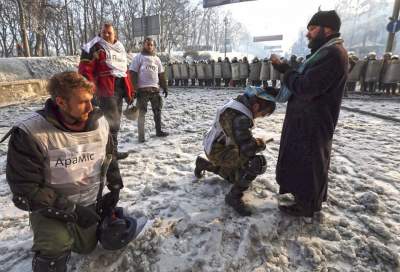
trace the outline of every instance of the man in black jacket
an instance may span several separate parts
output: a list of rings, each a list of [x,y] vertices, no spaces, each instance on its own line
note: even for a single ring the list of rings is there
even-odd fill
[[[72,251],[83,254],[90,253],[97,245],[96,227],[102,216],[111,214],[119,199],[119,192],[123,185],[116,157],[116,153],[108,123],[99,109],[93,109],[91,102],[95,85],[76,72],[64,72],[55,75],[49,80],[48,89],[51,98],[47,100],[44,108],[36,112],[12,128],[6,137],[11,135],[7,155],[6,178],[13,195],[13,202],[18,208],[30,212],[30,220],[33,232],[33,250],[35,254],[32,265],[34,272],[59,271],[65,272],[67,262]],[[101,186],[100,181],[105,174],[109,192],[101,198],[99,194]],[[107,156],[113,156],[106,175],[104,171],[104,161]]]
[[[282,133],[278,161],[276,171],[276,178],[279,185],[281,194],[292,193],[295,198],[295,203],[288,206],[280,205],[281,211],[294,216],[301,216],[312,217],[314,212],[321,210],[322,202],[326,200],[328,184],[328,173],[333,134],[337,123],[345,84],[347,79],[348,57],[339,33],[341,23],[336,11],[320,11],[314,15],[308,25],[308,32],[309,46],[311,53],[305,62],[296,70],[291,69],[287,64],[282,63],[276,58],[272,59],[274,67],[284,74],[283,84],[291,93],[288,103]]]

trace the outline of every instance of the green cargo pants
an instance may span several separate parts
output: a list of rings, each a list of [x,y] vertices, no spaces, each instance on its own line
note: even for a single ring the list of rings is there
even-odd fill
[[[230,145],[226,146],[223,144],[218,143],[214,143],[211,152],[207,156],[210,162],[219,167],[218,175],[229,181],[234,185],[240,179],[240,175],[239,170],[248,162],[249,158],[240,154],[239,146],[234,145]]]
[[[159,88],[152,88],[141,88],[137,90],[137,102],[136,106],[139,110],[138,123],[138,135],[139,141],[143,142],[145,139],[145,116],[147,112],[147,107],[149,101],[153,112],[153,116],[155,124],[156,132],[157,134],[161,132],[161,119],[162,99],[159,93]]]
[[[73,223],[68,223],[58,220],[46,217],[38,213],[34,212],[30,214],[30,219],[34,237],[32,250],[35,252],[40,252],[41,255],[52,257],[53,256],[58,256],[68,251],[72,251],[81,254],[87,254],[93,251],[97,244],[97,238],[96,233],[97,225],[84,229]]]

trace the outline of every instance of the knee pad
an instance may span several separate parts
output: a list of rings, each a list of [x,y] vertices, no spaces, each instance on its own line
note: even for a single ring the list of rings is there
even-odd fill
[[[264,156],[262,155],[256,155],[249,160],[246,166],[246,170],[250,173],[257,176],[258,175],[260,175],[266,172],[267,166],[267,162]]]

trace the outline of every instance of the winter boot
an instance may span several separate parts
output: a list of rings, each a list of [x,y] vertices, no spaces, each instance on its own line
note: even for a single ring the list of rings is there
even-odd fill
[[[219,167],[213,165],[212,163],[205,159],[199,156],[198,156],[195,163],[196,166],[195,167],[194,173],[197,178],[201,178],[204,174],[204,171],[208,171],[210,172],[217,173],[219,168]]]
[[[67,270],[67,263],[70,257],[70,252],[67,252],[59,256],[53,257],[43,256],[38,253],[36,253],[32,261],[32,268],[33,272],[66,272]]]
[[[161,126],[161,110],[155,110],[153,111],[154,117],[154,119],[156,131],[156,136],[159,137],[165,137],[169,135],[169,133],[162,131]]]
[[[240,188],[236,186],[233,186],[230,192],[226,195],[225,200],[226,204],[227,204],[233,208],[239,215],[244,216],[249,216],[253,215],[249,207],[242,200],[244,188]]]
[[[295,204],[287,205],[279,205],[278,207],[280,211],[286,214],[296,217],[313,217],[314,212],[309,210],[308,210],[301,205],[297,203],[293,203]]]
[[[129,155],[129,153],[127,152],[117,152],[116,158],[118,159],[116,160],[121,160],[126,159]]]

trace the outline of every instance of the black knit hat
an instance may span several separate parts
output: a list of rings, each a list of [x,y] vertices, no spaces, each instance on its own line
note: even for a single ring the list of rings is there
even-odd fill
[[[335,10],[331,10],[327,11],[319,11],[315,14],[313,16],[307,26],[307,28],[311,25],[321,26],[326,27],[328,27],[338,32],[340,30],[341,22],[341,21],[338,15]]]

